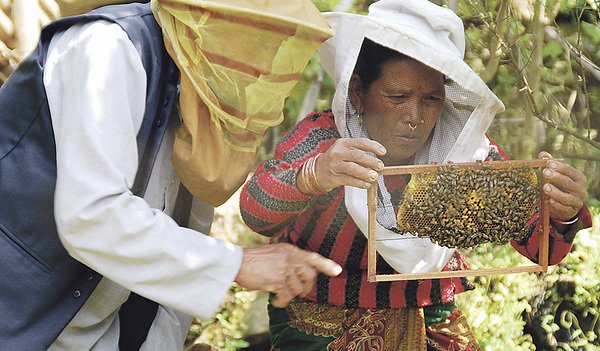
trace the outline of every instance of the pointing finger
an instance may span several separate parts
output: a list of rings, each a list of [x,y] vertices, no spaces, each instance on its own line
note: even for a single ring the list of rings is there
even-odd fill
[[[342,268],[339,264],[316,253],[298,249],[295,254],[295,255],[303,260],[308,264],[318,271],[325,274],[329,276],[337,276],[342,272]]]

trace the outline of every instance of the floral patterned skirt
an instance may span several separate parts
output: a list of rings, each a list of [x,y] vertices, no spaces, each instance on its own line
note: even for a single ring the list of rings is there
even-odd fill
[[[472,351],[481,350],[464,316],[456,306],[444,321],[426,326],[423,308],[400,308],[380,309],[364,308],[348,309],[323,303],[319,303],[297,298],[284,309],[279,309],[269,305],[270,326],[272,345],[272,351],[340,351],[345,350],[361,351],[402,351],[459,350]]]

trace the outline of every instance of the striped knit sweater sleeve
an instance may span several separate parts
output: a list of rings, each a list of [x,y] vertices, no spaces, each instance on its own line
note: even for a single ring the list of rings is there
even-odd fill
[[[262,162],[252,177],[243,187],[240,202],[241,215],[245,223],[256,232],[269,237],[277,236],[282,233],[284,229],[296,220],[298,216],[317,202],[327,201],[328,197],[306,195],[300,192],[296,185],[296,179],[298,172],[307,159],[320,153],[327,151],[340,136],[334,122],[332,114],[313,113],[300,122],[284,137],[278,143],[274,156]]]

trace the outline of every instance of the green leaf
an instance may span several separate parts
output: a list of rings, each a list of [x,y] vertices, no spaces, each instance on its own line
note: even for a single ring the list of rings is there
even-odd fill
[[[504,70],[500,71],[500,69],[496,77],[498,83],[504,85],[515,85],[518,81],[517,77],[516,77],[508,72],[508,71]]]
[[[543,56],[544,58],[549,57],[556,57],[562,54],[563,54],[565,48],[564,45],[556,41],[552,40],[545,45],[543,49]]]
[[[581,22],[581,27],[583,31],[586,35],[590,37],[591,40],[595,43],[600,43],[600,28],[598,28],[598,26],[585,22]]]

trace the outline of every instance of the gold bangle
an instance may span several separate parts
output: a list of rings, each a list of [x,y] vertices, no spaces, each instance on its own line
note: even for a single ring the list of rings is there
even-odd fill
[[[317,179],[316,174],[316,164],[317,160],[322,154],[320,153],[314,157],[311,166],[311,177],[314,183],[314,186],[318,193],[323,194],[327,193],[329,190],[326,189],[320,185]]]
[[[305,186],[310,193],[320,195],[325,194],[329,191],[322,187],[318,182],[316,175],[316,167],[315,169],[316,159],[321,155],[319,154],[310,158],[306,161],[302,167],[300,175],[304,182]]]
[[[308,191],[309,194],[312,193],[312,192],[308,183],[307,174],[307,165],[308,161],[305,161],[300,170],[300,176],[302,179],[305,187]]]
[[[309,186],[310,190],[311,188],[311,193],[316,194],[322,194],[322,193],[317,185],[316,181],[315,170],[315,157],[311,157],[307,162],[307,178]]]
[[[304,164],[301,171],[301,175],[305,186],[308,191],[309,194],[313,194],[316,192],[313,185],[311,181],[311,176],[310,176],[313,159],[314,158],[309,158]]]

